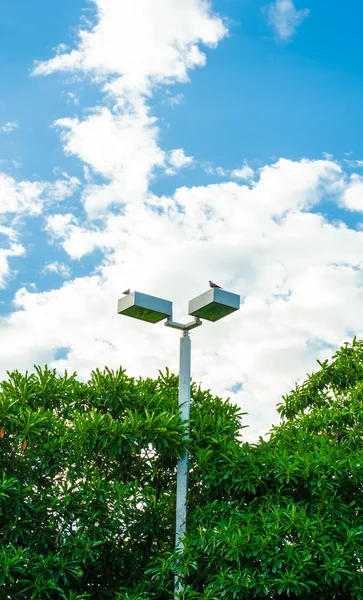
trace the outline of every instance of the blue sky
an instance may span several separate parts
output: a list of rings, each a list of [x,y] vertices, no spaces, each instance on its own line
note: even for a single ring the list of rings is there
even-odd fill
[[[154,105],[154,113],[171,126],[162,130],[162,139],[166,146],[174,147],[176,139],[189,153],[201,159],[226,167],[246,159],[263,165],[273,156],[284,156],[294,159],[305,157],[320,157],[325,151],[343,159],[345,152],[363,153],[363,140],[357,133],[362,127],[363,116],[361,106],[363,87],[361,59],[361,21],[363,17],[363,5],[354,1],[354,10],[343,11],[340,3],[330,3],[329,10],[320,2],[311,0],[309,6],[311,13],[290,43],[277,43],[263,10],[267,1],[222,0],[213,3],[215,10],[227,18],[231,35],[217,47],[207,51],[208,68],[192,71],[190,85],[177,84],[170,89],[184,95],[184,102],[176,110],[159,102]],[[25,176],[35,173],[48,177],[55,165],[64,165],[64,159],[57,135],[49,126],[61,114],[70,112],[65,95],[71,88],[57,75],[46,79],[28,77],[35,60],[50,58],[53,48],[60,43],[74,43],[81,14],[92,15],[92,6],[83,0],[64,0],[61,4],[44,1],[4,0],[0,33],[0,71],[3,84],[0,111],[2,121],[20,121],[23,127],[12,139],[1,140],[2,154],[21,158]],[[83,81],[79,87],[83,107],[93,106],[98,91]],[[296,2],[298,9],[308,3]]]
[[[203,327],[195,336],[194,376],[217,393],[231,395],[249,412],[251,435],[265,432],[275,417],[274,406],[284,392],[351,335],[363,331],[360,305],[362,298],[362,245],[363,178],[361,28],[363,5],[352,1],[349,12],[338,2],[326,5],[316,0],[187,0],[181,5],[179,0],[63,0],[62,4],[40,0],[3,0],[0,30],[0,227],[1,329],[10,350],[0,357],[0,370],[30,368],[36,363],[77,371],[85,378],[95,366],[126,366],[130,373],[153,375],[165,365],[177,368],[176,341],[162,329],[121,321],[115,314],[115,300],[127,286],[174,299],[179,317],[184,318],[187,299],[203,292],[210,278],[244,297],[241,312],[223,325]]]

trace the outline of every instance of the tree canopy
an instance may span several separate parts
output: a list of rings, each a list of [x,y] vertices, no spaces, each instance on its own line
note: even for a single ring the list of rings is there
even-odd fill
[[[251,445],[243,441],[243,414],[239,408],[192,383],[191,441],[183,441],[184,427],[178,411],[178,378],[167,370],[154,380],[128,377],[124,370],[95,370],[88,382],[78,382],[76,374],[57,375],[55,371],[36,367],[33,374],[10,373],[0,386],[0,596],[5,599],[150,599],[169,600],[173,598],[173,575],[176,570],[186,578],[186,599],[263,599],[272,598],[363,599],[363,527],[362,510],[363,466],[363,342],[354,339],[352,344],[345,344],[330,361],[320,362],[320,369],[284,398],[278,409],[283,421],[272,429],[270,438]],[[183,555],[174,552],[176,462],[187,446],[190,456],[190,484],[188,528]]]

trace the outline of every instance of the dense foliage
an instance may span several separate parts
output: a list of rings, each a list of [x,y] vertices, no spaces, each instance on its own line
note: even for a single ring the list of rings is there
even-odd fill
[[[0,384],[0,597],[12,599],[147,599],[172,600],[173,571],[183,573],[187,584],[186,599],[265,599],[270,598],[363,599],[363,494],[363,342],[355,340],[342,349],[284,399],[279,409],[283,422],[272,430],[270,439],[251,446],[241,440],[242,413],[235,407],[192,384],[190,497],[187,535],[183,557],[174,553],[175,461],[184,451],[183,428],[177,408],[178,378],[167,371],[155,380],[128,378],[124,371],[94,371],[89,383],[78,382],[75,375],[57,376],[53,370],[36,368],[35,374],[8,373],[8,379]]]

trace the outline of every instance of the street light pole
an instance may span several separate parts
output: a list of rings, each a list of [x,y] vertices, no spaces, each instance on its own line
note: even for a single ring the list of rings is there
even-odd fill
[[[185,432],[184,438],[188,440],[190,433],[189,421],[190,417],[190,386],[191,364],[191,340],[188,330],[184,331],[180,340],[180,359],[179,382],[179,408],[181,412],[181,417],[183,421],[188,421]],[[187,505],[188,481],[188,454],[187,452],[178,460],[177,467],[176,508],[176,533],[175,544],[176,550],[183,550],[183,541],[186,531]],[[175,592],[176,596],[184,590],[184,582],[175,574]]]
[[[191,342],[189,331],[203,324],[201,319],[215,322],[238,310],[240,306],[240,296],[226,291],[213,285],[208,291],[190,301],[188,314],[194,317],[193,321],[185,325],[172,321],[172,302],[163,299],[138,292],[126,293],[123,298],[119,299],[117,313],[151,323],[157,323],[166,319],[165,326],[180,330],[182,334],[180,345],[179,394],[179,404],[182,420],[186,422],[184,440],[189,439],[191,356]],[[188,453],[187,452],[178,460],[177,467],[176,512],[176,550],[183,551],[183,541],[186,531],[188,479]],[[183,578],[175,575],[174,587],[175,599],[182,597],[185,590],[185,584]]]
[[[186,422],[184,439],[189,439],[190,433],[189,418],[190,420],[190,392],[191,370],[191,339],[189,334],[189,330],[199,326],[203,323],[198,318],[188,325],[177,324],[170,319],[164,324],[169,327],[182,330],[182,335],[180,339],[179,383],[179,395],[178,402],[182,420]],[[176,550],[183,551],[183,539],[186,533],[187,506],[188,484],[188,453],[187,452],[177,461],[176,509],[176,527],[175,546]],[[175,573],[174,587],[175,598],[179,598],[185,587],[183,579]]]

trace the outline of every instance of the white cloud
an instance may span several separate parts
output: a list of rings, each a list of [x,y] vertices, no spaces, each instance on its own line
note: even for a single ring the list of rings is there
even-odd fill
[[[25,254],[25,249],[19,242],[19,233],[17,230],[17,220],[15,216],[11,219],[8,219],[8,224],[4,225],[0,224],[0,243],[1,247],[0,252],[0,288],[6,288],[9,280],[15,276],[16,271],[12,271],[11,272],[9,258],[21,256]],[[0,215],[1,220],[5,220],[5,212]]]
[[[192,166],[194,162],[194,158],[191,156],[186,156],[182,148],[172,150],[169,154],[168,161],[170,167],[166,169],[166,173],[170,175],[176,175],[177,171],[183,168]]]
[[[268,6],[268,17],[269,23],[275,31],[277,36],[283,41],[289,41],[295,34],[297,29],[310,14],[310,10],[306,8],[298,10],[295,6],[293,0],[274,0],[276,1]]]
[[[70,266],[65,264],[58,261],[55,261],[55,262],[47,264],[42,271],[42,274],[52,273],[60,275],[61,277],[65,279],[69,279],[71,275],[71,270]]]
[[[140,202],[144,200],[155,168],[168,164],[167,174],[175,174],[176,170],[193,165],[193,157],[186,156],[183,149],[173,149],[167,157],[158,145],[159,130],[153,117],[149,116],[149,110],[143,100],[139,99],[133,105],[127,104],[127,110],[117,108],[112,111],[106,107],[100,108],[83,120],[66,118],[57,120],[54,125],[61,129],[61,138],[64,144],[65,152],[76,156],[86,163],[88,184],[83,190],[82,201],[89,218],[96,218],[107,212],[112,205],[118,204],[122,205],[126,202]],[[91,171],[106,178],[110,182],[102,185],[92,183]]]
[[[352,211],[363,212],[363,177],[356,174],[352,174],[349,184],[344,191],[341,197],[342,203],[347,209]]]
[[[58,119],[55,124],[62,129],[62,138],[66,153],[75,155],[90,167],[92,171],[110,180],[110,184],[96,185],[91,182],[81,197],[89,218],[96,218],[107,212],[112,205],[143,201],[156,167],[165,166],[165,154],[158,145],[159,130],[155,118],[151,117],[146,101],[154,85],[174,81],[187,81],[189,70],[205,64],[205,56],[200,49],[200,45],[213,47],[226,35],[227,31],[221,19],[213,14],[208,0],[155,0],[151,3],[147,0],[127,0],[121,3],[117,0],[93,0],[98,12],[98,22],[93,28],[80,30],[78,48],[67,53],[60,51],[49,61],[36,64],[34,74],[47,74],[57,71],[81,71],[101,81],[105,90],[117,103],[112,107],[99,107],[91,114],[82,120],[73,118]],[[191,163],[192,157],[186,157],[181,148],[170,155],[171,171]]]
[[[210,164],[206,163],[202,164],[205,172],[209,175],[216,176],[224,178],[229,178],[233,180],[237,179],[241,181],[252,181],[255,175],[255,171],[246,163],[239,169],[229,169],[222,167],[218,166],[216,167]]]
[[[3,173],[0,173],[0,213],[17,213],[40,214],[42,210],[42,197],[47,185],[43,182],[38,182],[22,181],[18,182],[13,178]]]
[[[152,0],[126,0],[122,2],[115,0],[93,0],[98,12],[98,22],[93,29],[80,30],[78,47],[68,53],[59,53],[49,61],[36,63],[35,74],[47,74],[57,71],[82,71],[96,78],[119,77],[114,88],[143,92],[147,91],[151,83],[161,83],[171,81],[186,81],[188,77],[188,70],[205,65],[205,56],[200,49],[200,44],[213,48],[228,33],[221,19],[212,13],[210,3],[206,0]]]
[[[254,170],[248,165],[246,163],[242,168],[238,169],[235,169],[231,171],[231,177],[234,179],[246,180],[247,181],[253,179],[253,178],[255,174]]]
[[[107,240],[96,228],[85,228],[79,225],[78,220],[71,214],[61,215],[63,214],[56,214],[46,218],[45,229],[50,235],[53,240],[57,240],[61,242],[65,250],[72,259],[79,259],[88,254],[97,248],[111,248],[112,240],[109,235]],[[120,236],[119,230],[116,236]]]
[[[76,220],[72,214],[68,213],[69,214],[55,214],[47,217],[45,229],[49,231],[56,237],[63,237],[70,225],[75,224]]]
[[[204,170],[208,175],[222,177],[224,178],[233,176],[232,175],[232,171],[228,169],[218,166],[216,167],[209,163],[202,163]]]
[[[46,189],[47,197],[49,202],[59,202],[64,200],[74,195],[81,183],[77,177],[71,177],[66,173],[62,173],[63,179],[58,179],[53,183],[47,183]]]
[[[69,48],[65,43],[61,43],[54,47],[53,49],[56,55],[58,55],[62,54],[68,50]]]
[[[169,159],[169,163],[174,167],[178,169],[181,168],[192,165],[194,160],[193,157],[185,155],[184,150],[179,148],[179,149],[172,150],[170,153]]]
[[[6,133],[9,133],[17,129],[19,126],[17,122],[12,122],[10,121],[5,123],[1,126],[1,130]]]
[[[169,94],[167,97],[167,102],[173,107],[174,107],[181,104],[183,102],[184,96],[182,93],[180,93],[175,95]]]
[[[147,107],[141,101],[125,113],[113,112],[105,107],[99,109],[82,121],[68,118],[56,120],[55,125],[63,129],[62,136],[66,153],[75,155],[90,166],[97,173],[107,178],[120,177],[124,180],[129,180],[132,187],[140,187],[138,182],[142,181],[142,191],[149,173],[154,166],[162,164],[165,154],[157,147],[156,140],[159,131],[154,125],[155,119],[149,116]]]
[[[78,95],[76,93],[72,92],[67,92],[65,95],[68,103],[72,104],[76,106],[79,105],[80,99]]]
[[[113,112],[105,107],[97,110],[82,121],[75,119],[60,119],[54,124],[62,129],[62,137],[66,153],[75,155],[90,167],[93,172],[110,180],[110,184],[96,185],[90,182],[83,192],[82,199],[86,210],[90,217],[97,217],[105,211],[113,204],[122,204],[126,202],[140,202],[145,197],[154,167],[164,164],[164,153],[157,145],[158,129],[155,124],[155,119],[149,116],[148,109],[142,100],[126,111],[117,110]]]
[[[11,243],[10,247],[5,249],[0,249],[0,288],[2,289],[6,287],[9,278],[11,274],[9,262],[9,258],[13,257],[17,257],[23,255],[25,251],[24,247],[20,244],[15,243]]]
[[[8,213],[34,215],[39,215],[42,213],[44,204],[56,201],[60,201],[72,195],[80,183],[78,179],[74,177],[70,177],[64,174],[64,179],[59,179],[54,182],[45,182],[17,181],[12,177],[4,173],[0,173],[0,214]]]
[[[341,177],[342,169],[338,164],[332,161],[322,160],[311,161],[304,159],[298,163],[285,159],[280,159],[275,164],[267,166],[260,170],[260,180],[258,188],[252,192],[256,195],[260,194],[265,200],[265,210],[270,214],[281,215],[288,210],[298,210],[310,208],[319,202],[324,194],[331,194],[339,191],[344,182]]]
[[[15,228],[11,226],[1,225],[0,226],[0,235],[2,235],[7,237],[12,241],[17,241],[18,237],[18,233]]]
[[[17,242],[24,228],[24,220],[31,216],[36,217],[41,215],[45,206],[50,206],[55,202],[61,201],[73,193],[80,182],[76,179],[63,174],[64,179],[59,179],[52,183],[46,182],[16,181],[13,177],[0,172],[0,234],[8,238],[5,244],[9,247],[0,249],[0,288],[5,287],[10,277],[16,274],[10,270],[9,259],[14,256],[23,256],[27,249]]]
[[[363,167],[363,160],[344,159],[344,162],[349,166],[353,168],[359,168]],[[344,153],[348,156],[352,153]]]

